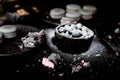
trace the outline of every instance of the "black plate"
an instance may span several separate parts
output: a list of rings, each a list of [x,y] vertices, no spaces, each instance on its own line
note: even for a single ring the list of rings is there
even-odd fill
[[[77,77],[76,80],[80,80],[81,79],[85,80],[89,79],[92,80],[93,78],[102,79],[106,77],[110,77],[105,75],[111,74],[114,75],[114,73],[112,72],[116,71],[116,69],[119,65],[119,59],[118,55],[116,55],[114,50],[102,39],[96,34],[94,37],[94,38],[91,45],[87,51],[79,54],[79,52],[74,54],[66,53],[58,49],[56,45],[54,43],[54,39],[55,35],[54,34],[54,30],[55,29],[51,28],[45,30],[47,40],[47,44],[52,51],[52,53],[56,53],[56,54],[60,55],[61,59],[62,58],[57,65],[55,69],[56,73],[54,74],[61,73],[68,75],[66,74],[68,74],[69,79],[73,79],[74,80],[75,77],[72,75],[75,75]],[[90,66],[88,67],[83,67],[81,64],[82,61],[85,61],[90,63]],[[75,69],[79,66],[81,66],[79,72],[74,74],[73,72],[72,74],[72,70],[74,73],[74,69]],[[79,78],[79,75],[83,75],[81,76]],[[93,74],[96,73],[98,74]]]
[[[116,52],[119,54],[120,54],[120,36],[119,38],[120,35],[115,36],[117,35],[116,34],[112,34],[108,33],[110,34],[106,33],[108,34],[104,34],[102,37],[105,42]],[[109,39],[109,36],[113,38],[111,39]]]
[[[0,43],[0,56],[9,56],[21,54],[27,51],[31,50],[32,49],[22,48],[22,49],[18,46],[22,45],[21,38],[21,37],[25,36],[28,32],[36,32],[34,31],[39,32],[40,30],[36,28],[31,26],[21,25],[12,25],[17,27],[17,36],[15,38],[7,39],[4,38],[2,43]]]
[[[97,58],[99,57],[103,58],[101,62],[104,62],[104,57],[105,59],[107,55],[108,57],[112,55],[115,56],[116,56],[115,53],[108,44],[101,39],[96,35],[95,36],[93,40],[91,45],[87,51],[79,54],[79,52],[74,54],[66,53],[58,49],[56,45],[54,44],[54,40],[53,39],[55,35],[54,34],[54,29],[46,29],[45,33],[46,32],[48,46],[50,47],[52,51],[61,55],[62,56],[66,58],[64,59],[69,58],[67,60],[69,61],[74,59],[72,58],[83,58],[87,59],[91,61],[91,60],[96,61],[101,58]]]
[[[46,11],[43,15],[42,18],[44,22],[51,24],[56,26],[60,24],[60,19],[52,19],[49,14],[50,13]]]

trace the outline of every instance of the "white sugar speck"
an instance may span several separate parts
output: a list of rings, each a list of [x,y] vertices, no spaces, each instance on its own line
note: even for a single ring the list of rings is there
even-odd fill
[[[15,71],[18,73],[19,73],[19,70]]]
[[[117,34],[118,33],[120,33],[120,29],[118,28],[117,28],[113,31]]]
[[[83,67],[89,67],[90,65],[90,63],[88,62],[84,62],[83,65]]]
[[[119,56],[119,53],[118,52],[114,53],[118,56]]]
[[[25,65],[27,67],[30,65]]]
[[[95,56],[100,56],[100,54],[96,54]]]
[[[52,74],[52,76],[55,76],[55,74]]]
[[[23,45],[19,45],[19,48],[22,49],[23,49]]]
[[[87,62],[84,60],[81,61],[83,67],[89,67],[90,66],[90,62]]]
[[[72,73],[77,72],[82,68],[79,64],[78,66],[76,66],[72,67]]]
[[[33,68],[35,65],[36,64],[32,64]]]
[[[111,64],[108,64],[109,67],[111,67]]]
[[[59,76],[63,76],[64,74],[65,73],[60,73]]]
[[[115,63],[113,60],[112,63]]]
[[[110,35],[107,36],[109,37],[107,38],[112,39],[112,36]]]
[[[42,60],[38,59],[38,63],[39,62]]]

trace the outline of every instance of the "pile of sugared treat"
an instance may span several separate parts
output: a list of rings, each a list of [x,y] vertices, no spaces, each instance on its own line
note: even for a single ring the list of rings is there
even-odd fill
[[[43,38],[44,34],[44,30],[39,31],[41,32],[28,32],[28,34],[18,39],[20,39],[20,43],[21,41],[22,43],[23,44],[18,46],[22,49],[23,47],[28,48],[33,48],[37,46],[42,43]],[[17,27],[14,25],[4,25],[0,27],[0,42],[1,44],[4,40],[5,39],[15,39],[16,36],[19,35],[17,36],[21,35],[17,33]]]
[[[84,5],[81,7],[80,5],[76,4],[68,4],[67,6],[66,4],[66,9],[60,8],[55,8],[51,9],[49,14],[52,19],[56,19],[60,20],[60,24],[66,24],[77,23],[80,19],[89,20],[93,18],[97,10],[96,6],[92,5]]]
[[[30,32],[25,36],[21,38],[21,40],[23,43],[23,47],[29,48],[33,48],[36,47],[42,43],[43,38],[44,34],[44,30],[39,31],[41,32]]]
[[[78,24],[65,25],[63,26],[59,25],[62,27],[57,28],[58,33],[63,36],[70,38],[79,39],[81,38],[82,40],[82,38],[85,39],[89,38],[94,35],[93,31],[82,25],[83,24],[78,23]]]

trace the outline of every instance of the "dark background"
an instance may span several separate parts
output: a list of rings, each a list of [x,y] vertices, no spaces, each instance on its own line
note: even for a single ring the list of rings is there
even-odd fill
[[[102,17],[102,22],[106,23],[105,24],[105,26],[108,26],[105,28],[110,28],[116,26],[117,26],[117,24],[120,20],[120,13],[119,9],[120,7],[119,2],[115,1],[111,0],[113,1],[108,0],[110,1],[106,0],[17,0],[17,2],[12,3],[13,2],[9,3],[8,4],[9,0],[6,0],[7,3],[4,4],[6,10],[12,11],[13,10],[13,6],[15,3],[18,4],[18,3],[23,7],[21,8],[25,8],[26,10],[30,9],[28,8],[32,6],[37,6],[39,8],[40,12],[39,16],[43,16],[43,15],[45,11],[49,11],[51,9],[56,7],[60,7],[65,8],[67,4],[73,3],[78,4],[82,7],[84,5],[89,4],[93,5],[97,7],[97,14],[101,15],[100,16],[101,19]],[[36,15],[37,14],[33,15],[36,16]],[[36,17],[35,19],[37,19]]]
[[[119,9],[120,5],[118,4],[119,2],[111,0],[107,1],[109,0],[18,0],[17,2],[21,5],[25,7],[26,6],[31,6],[35,5],[36,6],[40,9],[40,13],[42,13],[47,10],[47,11],[51,9],[51,8],[58,7],[64,7],[64,9],[66,5],[70,3],[74,3],[79,4],[82,6],[86,4],[88,4],[95,5],[98,9],[98,13],[102,15],[106,21],[107,22],[111,21],[110,22],[111,24],[111,22],[113,23],[115,21],[119,21],[120,16],[119,12],[120,14]],[[7,6],[7,9],[13,7],[11,6]]]
[[[113,1],[108,0],[110,1],[106,0],[17,0],[17,2],[13,2],[15,3],[11,2],[9,4],[9,0],[6,0],[6,3],[4,5],[6,10],[8,10],[12,12],[13,11],[15,10],[13,8],[15,7],[12,5],[16,4],[20,4],[21,7],[29,11],[28,12],[30,12],[30,11],[32,12],[29,8],[32,6],[35,6],[39,8],[40,12],[41,13],[37,15],[42,16],[43,16],[46,11],[49,12],[49,10],[56,7],[60,7],[65,8],[67,4],[69,4],[73,3],[78,4],[82,7],[84,5],[88,4],[93,5],[97,7],[97,15],[99,15],[101,16],[99,17],[103,19],[99,22],[104,22],[104,27],[102,29],[106,27],[106,28],[108,31],[107,27],[108,28],[112,30],[115,26],[118,26],[118,24],[116,23],[120,22],[120,10],[119,12],[120,5],[118,3],[120,2],[115,1],[111,0]],[[35,13],[34,18],[33,20],[33,17],[32,16],[33,21],[34,19],[39,19],[39,18]],[[37,23],[37,20],[36,21]],[[38,22],[39,24],[39,21]]]
[[[80,4],[81,6],[87,4],[95,5],[95,6],[99,7],[100,10],[103,10],[104,8],[105,0],[18,0],[23,4],[32,5],[36,4],[35,5],[39,6],[40,10],[46,10],[56,7],[65,7],[65,5],[71,3]]]

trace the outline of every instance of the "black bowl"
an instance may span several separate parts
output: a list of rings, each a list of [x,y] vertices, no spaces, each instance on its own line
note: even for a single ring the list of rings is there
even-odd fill
[[[87,39],[79,38],[72,38],[74,37],[70,38],[62,35],[58,32],[58,28],[62,26],[63,26],[65,25],[61,25],[55,28],[55,35],[54,40],[55,44],[58,48],[60,50],[66,53],[76,54],[77,52],[77,54],[80,53],[84,52],[88,50],[91,44],[94,37],[94,35]]]

